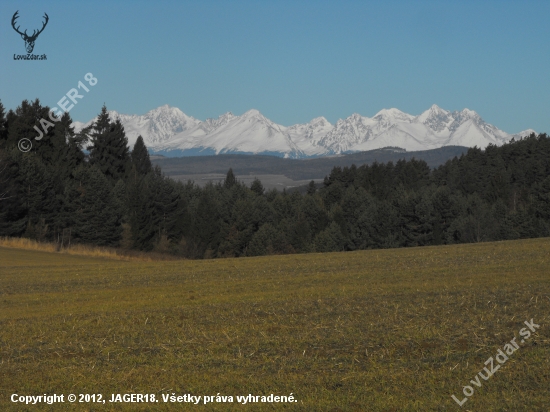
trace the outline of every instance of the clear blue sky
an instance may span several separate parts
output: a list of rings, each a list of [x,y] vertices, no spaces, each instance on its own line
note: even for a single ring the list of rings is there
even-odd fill
[[[129,114],[142,114],[163,104],[179,107],[187,114],[202,120],[230,111],[238,115],[254,107],[273,121],[285,125],[309,122],[313,117],[324,116],[333,123],[354,113],[372,117],[379,109],[394,107],[414,115],[421,113],[435,103],[448,110],[460,110],[466,107],[476,111],[487,121],[512,134],[530,127],[540,132],[550,132],[550,1],[468,1],[309,1],[303,0],[255,1],[20,1],[2,0],[0,7],[0,99],[6,108],[15,108],[22,100],[39,98],[43,104],[52,106],[91,71],[99,81],[70,112],[74,120],[87,121],[99,112],[103,102],[110,109]],[[34,54],[47,54],[47,61],[13,61],[13,54],[25,54],[24,42],[11,26],[11,17],[17,9],[20,15],[18,24],[30,31],[40,27],[43,13],[47,12],[51,20],[36,42]]]

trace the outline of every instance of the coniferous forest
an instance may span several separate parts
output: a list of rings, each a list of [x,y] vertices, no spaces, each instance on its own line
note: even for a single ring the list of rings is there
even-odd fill
[[[498,147],[474,148],[432,171],[424,161],[414,160],[393,163],[333,168],[320,190],[311,182],[306,194],[266,191],[258,179],[249,187],[237,181],[230,168],[223,183],[199,187],[191,182],[185,184],[166,178],[158,168],[153,168],[142,138],[130,149],[122,123],[110,118],[104,105],[95,124],[78,134],[70,127],[72,120],[67,112],[49,128],[41,140],[33,140],[41,118],[48,119],[49,109],[36,99],[7,112],[0,102],[0,236],[21,237],[57,243],[62,247],[78,243],[169,253],[190,258],[234,257],[292,253],[341,251],[491,241],[550,236],[550,138],[545,134],[536,135]],[[32,150],[23,154],[16,145],[23,137],[32,140]]]

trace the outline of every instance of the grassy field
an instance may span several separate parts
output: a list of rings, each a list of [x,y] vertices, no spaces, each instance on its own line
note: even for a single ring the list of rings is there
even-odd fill
[[[0,247],[0,411],[212,410],[395,411],[549,411],[550,403],[550,238],[518,241],[372,251],[196,261],[137,262]],[[469,382],[485,367],[485,361],[512,340],[531,318],[541,327],[517,349],[489,380],[479,379],[481,388]],[[12,394],[39,395],[102,394],[107,403],[69,403],[26,405],[9,401]],[[233,403],[163,403],[161,394],[235,396]],[[295,403],[237,403],[236,395],[273,395],[294,395]],[[160,403],[109,403],[112,393],[155,394]],[[460,408],[451,396],[462,401],[466,384],[476,391]]]

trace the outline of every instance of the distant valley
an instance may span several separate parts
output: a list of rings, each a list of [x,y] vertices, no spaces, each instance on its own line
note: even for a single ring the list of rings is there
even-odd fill
[[[274,156],[257,155],[253,156],[240,154],[226,154],[214,156],[186,157],[173,158],[161,156],[151,156],[152,163],[161,167],[162,171],[171,178],[185,182],[191,180],[203,187],[209,180],[214,182],[223,180],[230,167],[238,178],[249,186],[254,178],[259,178],[266,189],[293,189],[307,184],[312,180],[319,184],[329,174],[333,167],[348,167],[354,164],[358,166],[365,164],[395,162],[401,159],[409,160],[413,158],[424,160],[432,168],[439,166],[449,160],[466,152],[469,148],[458,146],[448,146],[437,149],[410,152],[395,148],[387,148],[350,154],[310,159],[287,159]]]

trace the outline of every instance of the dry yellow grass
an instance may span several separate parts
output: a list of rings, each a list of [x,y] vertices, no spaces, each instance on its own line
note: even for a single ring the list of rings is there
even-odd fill
[[[131,261],[177,260],[172,256],[155,253],[146,253],[130,251],[126,251],[122,249],[79,244],[72,245],[64,248],[59,248],[58,243],[40,242],[30,239],[24,238],[0,237],[0,247],[21,249],[48,252],[55,252],[64,254],[104,258]]]
[[[550,398],[550,238],[519,241],[371,251],[195,261],[140,262],[110,260],[90,257],[0,247],[0,410],[75,410],[97,411],[126,410],[195,410],[414,411],[464,410],[481,411],[549,411]],[[223,395],[295,395],[299,402],[292,404],[248,404],[229,403],[198,405],[163,403],[150,404],[90,403],[24,406],[9,402],[12,393],[29,395],[99,393],[110,399],[112,393],[154,393],[160,400],[162,394]],[[459,408],[450,395],[463,399],[462,390],[484,366],[484,362],[523,328],[523,322],[532,318],[542,326],[516,353]]]

